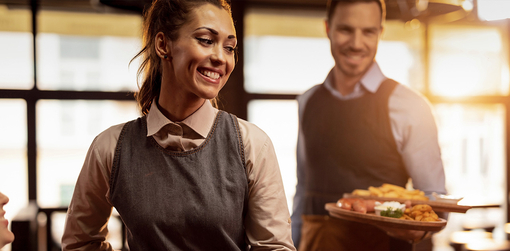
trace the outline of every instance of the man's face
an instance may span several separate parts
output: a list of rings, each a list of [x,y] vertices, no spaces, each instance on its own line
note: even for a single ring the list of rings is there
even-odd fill
[[[335,8],[334,13],[329,21],[326,21],[326,29],[328,37],[330,40],[332,55],[335,61],[335,66],[344,77],[352,78],[357,77],[361,78],[372,64],[376,55],[378,43],[382,32],[381,13],[378,3],[373,2],[368,3],[338,4]]]

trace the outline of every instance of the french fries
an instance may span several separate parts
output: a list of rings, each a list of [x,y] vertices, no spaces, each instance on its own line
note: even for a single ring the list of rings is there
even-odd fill
[[[400,219],[411,220],[419,221],[428,222],[440,221],[438,216],[432,209],[430,205],[423,204],[419,204],[417,205],[416,205],[411,208],[406,208],[404,212],[404,213]]]
[[[424,192],[417,189],[413,190],[408,190],[403,187],[391,184],[385,183],[379,187],[374,187],[372,186],[368,187],[368,190],[360,189],[355,189],[352,193],[353,195],[364,196],[386,197],[391,198],[399,198],[413,200],[429,200],[428,196],[425,196]]]

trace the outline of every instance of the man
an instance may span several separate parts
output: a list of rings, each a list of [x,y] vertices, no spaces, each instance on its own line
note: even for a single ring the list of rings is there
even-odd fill
[[[292,218],[293,241],[300,250],[389,250],[390,243],[393,248],[399,242],[389,238],[386,233],[371,225],[352,222],[330,217],[324,207],[325,203],[338,201],[344,193],[389,183],[404,187],[411,177],[415,188],[429,194],[433,192],[446,193],[444,173],[437,136],[437,129],[430,105],[423,96],[384,76],[374,59],[382,32],[385,18],[384,0],[329,0],[325,26],[335,64],[323,84],[315,86],[299,97],[299,130],[297,154],[297,170],[298,180]]]

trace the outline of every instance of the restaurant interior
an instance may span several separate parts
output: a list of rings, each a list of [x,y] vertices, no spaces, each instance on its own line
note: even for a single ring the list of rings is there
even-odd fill
[[[66,212],[87,150],[95,136],[112,125],[124,122],[140,116],[133,94],[137,89],[138,59],[131,61],[141,47],[142,11],[150,0],[0,0],[0,113],[5,115],[0,127],[0,191],[11,199],[4,209],[17,239],[2,250],[45,251],[59,250]],[[510,0],[385,0],[387,5],[387,20],[376,58],[384,74],[417,91],[430,101],[436,119],[448,193],[463,198],[458,205],[474,206],[464,213],[450,213],[446,227],[432,236],[434,251],[467,250],[469,242],[484,241],[507,245],[507,249],[470,249],[475,250],[510,250],[509,200],[510,140]],[[220,108],[256,124],[269,135],[275,145],[290,212],[296,187],[297,96],[312,86],[322,83],[334,63],[324,27],[326,0],[232,0],[232,12],[237,32],[239,52],[237,64],[227,84],[220,93]],[[109,221],[109,240],[116,249],[126,250],[123,223],[116,217]]]

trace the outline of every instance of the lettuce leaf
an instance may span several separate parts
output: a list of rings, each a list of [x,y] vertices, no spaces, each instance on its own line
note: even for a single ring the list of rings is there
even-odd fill
[[[388,207],[386,210],[382,211],[381,212],[381,216],[396,218],[400,218],[403,214],[402,210],[400,209],[393,210],[391,207]]]

